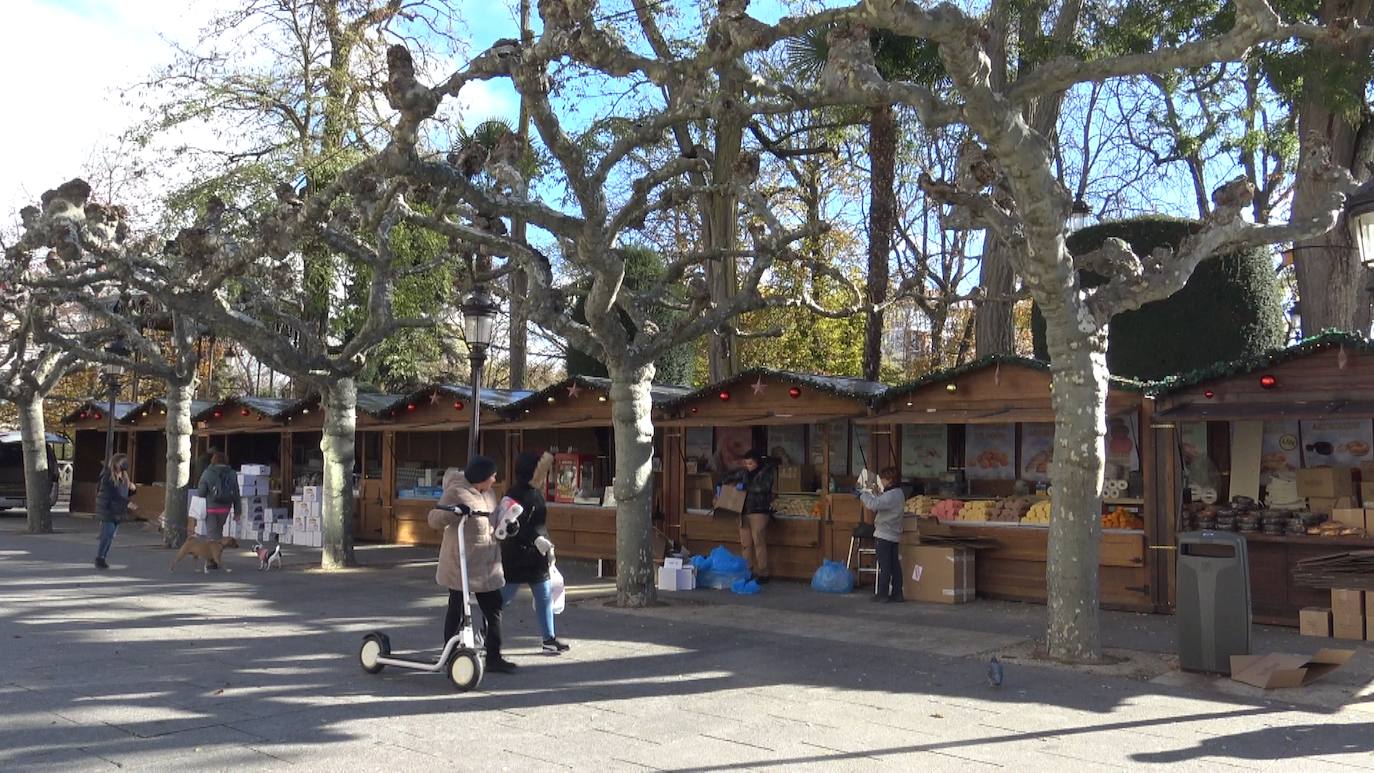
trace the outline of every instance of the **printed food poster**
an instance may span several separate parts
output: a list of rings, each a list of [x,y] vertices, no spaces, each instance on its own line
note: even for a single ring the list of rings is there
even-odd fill
[[[1305,420],[1300,423],[1300,437],[1303,467],[1327,466],[1348,467],[1358,466],[1359,462],[1369,460],[1374,449],[1374,426],[1369,419],[1347,419],[1343,420]]]
[[[1140,469],[1138,446],[1139,433],[1136,414],[1127,414],[1108,418],[1105,445],[1107,466],[1106,475],[1107,479],[1126,479],[1129,473]]]
[[[1017,477],[1015,465],[1015,426],[1011,424],[966,425],[965,436],[965,475],[967,479],[994,480],[1012,480]]]
[[[1260,476],[1261,484],[1267,486],[1270,480],[1276,477],[1288,480],[1295,480],[1297,470],[1301,467],[1300,424],[1296,419],[1287,421],[1264,421],[1261,445]]]
[[[716,428],[715,435],[716,448],[713,458],[713,471],[722,474],[740,467],[752,444],[752,429],[748,426],[725,426]]]
[[[904,478],[941,478],[948,469],[948,424],[930,424],[928,425],[903,425],[901,441],[902,474]]]
[[[1021,456],[1021,478],[1029,481],[1050,482],[1050,468],[1053,458],[1054,423],[1027,423],[1022,425]]]

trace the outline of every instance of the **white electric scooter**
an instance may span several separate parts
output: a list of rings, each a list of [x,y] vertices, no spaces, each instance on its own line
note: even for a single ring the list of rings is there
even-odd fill
[[[368,674],[380,673],[386,665],[434,673],[446,672],[454,686],[460,693],[479,687],[484,674],[484,663],[477,651],[479,643],[473,624],[472,596],[469,590],[466,553],[463,531],[467,517],[487,515],[474,512],[464,505],[440,505],[435,507],[462,515],[458,527],[458,540],[460,567],[464,595],[465,615],[463,624],[459,631],[447,641],[437,659],[430,661],[392,654],[390,642],[386,634],[379,631],[370,632],[364,638],[359,654],[360,665]]]

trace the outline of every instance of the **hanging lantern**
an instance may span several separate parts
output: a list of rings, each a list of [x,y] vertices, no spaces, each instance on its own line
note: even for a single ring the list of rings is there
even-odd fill
[[[550,396],[546,398],[546,400],[547,404],[551,405],[555,404],[556,400],[553,396]]]
[[[1260,386],[1264,389],[1274,389],[1278,384],[1277,378],[1270,374],[1265,374],[1260,377],[1259,382]]]
[[[607,402],[607,398],[605,395],[601,395],[599,396],[598,397],[598,402],[603,403]]]
[[[949,383],[945,385],[945,390],[949,393],[954,393],[958,391],[958,386],[954,383]]]
[[[788,389],[788,393],[791,398],[795,399],[799,398],[801,394],[801,388],[794,386]]]
[[[690,411],[693,415],[698,413],[698,408],[694,407],[690,409]]]

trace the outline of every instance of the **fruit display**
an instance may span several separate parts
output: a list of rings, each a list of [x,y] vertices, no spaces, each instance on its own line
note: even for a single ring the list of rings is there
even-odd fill
[[[1024,524],[1043,525],[1049,525],[1051,517],[1051,501],[1044,500],[1033,503],[1030,507],[1026,515],[1019,521]]]
[[[945,499],[935,504],[931,509],[930,514],[940,520],[944,521],[957,519],[964,506],[964,502],[959,500],[949,499]]]
[[[966,502],[957,515],[957,520],[964,521],[981,522],[985,522],[989,520],[989,514],[996,503],[986,500],[973,501]]]
[[[999,501],[989,513],[988,519],[994,522],[1017,523],[1030,511],[1032,503],[1030,499],[1023,497],[1012,497]]]
[[[932,510],[939,501],[936,497],[925,495],[918,495],[907,499],[904,508],[905,512],[921,515],[930,515]]]
[[[1144,521],[1140,516],[1121,507],[1117,508],[1102,516],[1102,527],[1114,529],[1144,529]]]

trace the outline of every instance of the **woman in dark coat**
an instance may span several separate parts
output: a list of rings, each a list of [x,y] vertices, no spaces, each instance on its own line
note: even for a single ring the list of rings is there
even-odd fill
[[[505,494],[523,508],[516,532],[501,542],[501,551],[506,583],[502,590],[503,606],[509,606],[522,585],[527,585],[532,593],[543,640],[543,650],[546,654],[557,655],[571,648],[556,638],[551,600],[551,586],[548,554],[551,544],[548,539],[546,503],[541,488],[554,458],[547,452],[540,456],[530,452],[522,452],[515,461],[512,487]]]
[[[127,454],[119,453],[113,455],[100,472],[96,500],[96,512],[101,524],[97,555],[94,564],[97,569],[108,569],[107,559],[118,525],[127,518],[131,509],[130,498],[136,489],[129,478]]]

